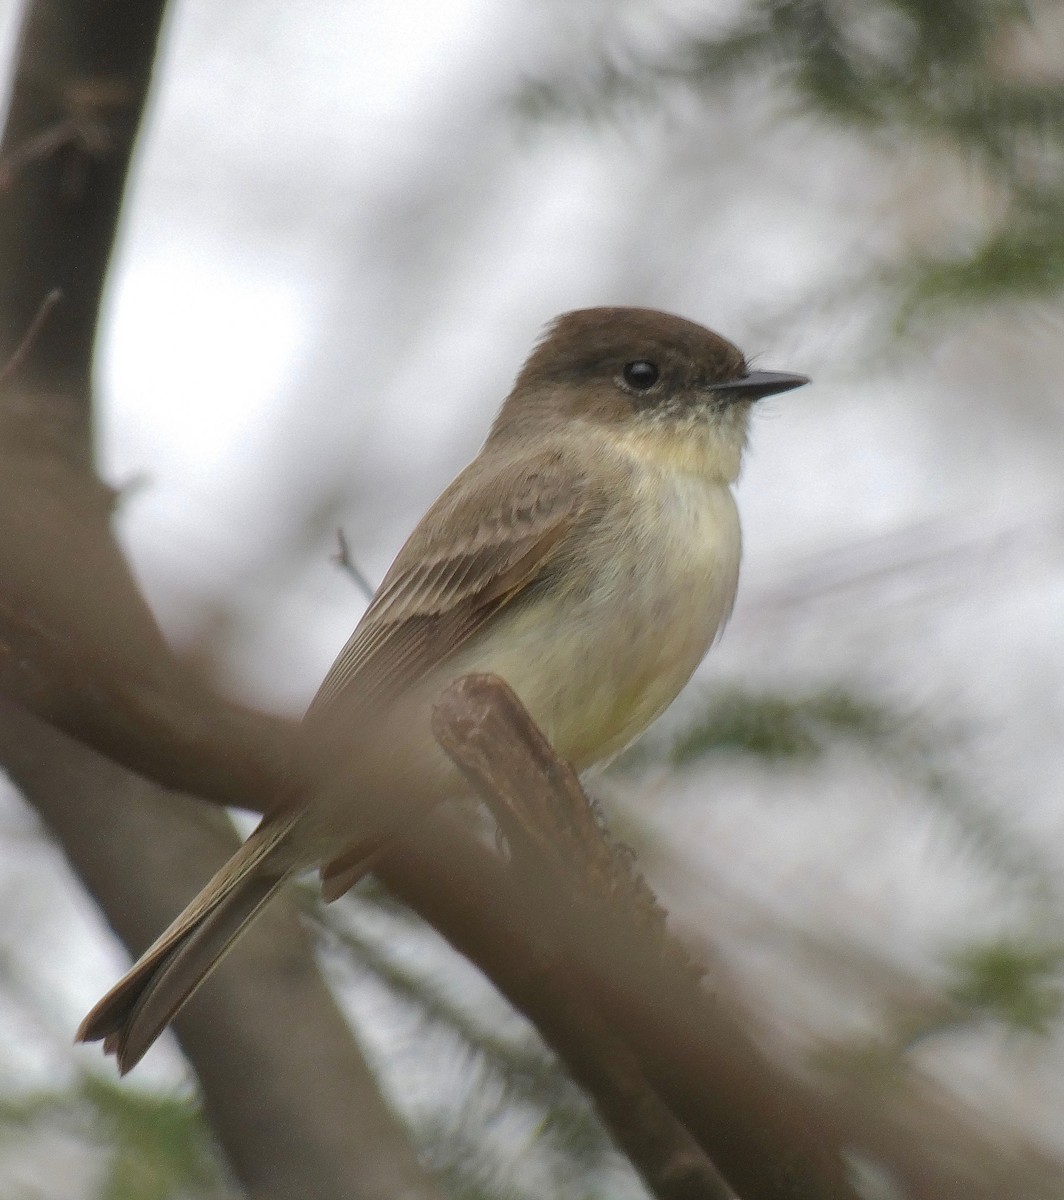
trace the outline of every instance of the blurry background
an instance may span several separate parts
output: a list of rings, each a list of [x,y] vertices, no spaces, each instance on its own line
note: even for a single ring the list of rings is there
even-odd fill
[[[360,569],[376,583],[424,507],[476,450],[525,353],[553,314],[589,304],[639,304],[679,313],[720,330],[764,366],[810,373],[816,386],[760,405],[739,496],[747,545],[738,606],[724,638],[673,711],[595,787],[674,917],[783,1053],[966,1127],[989,1129],[1000,1156],[1032,1165],[1064,1158],[1064,1041],[1060,1020],[1064,845],[1064,476],[1064,8],[1056,2],[885,0],[849,6],[787,0],[568,2],[183,0],[173,7],[120,244],[98,374],[100,469],[123,492],[120,533],[169,635],[236,697],[289,714],[301,711],[361,612],[365,598],[331,559],[341,526]],[[2,809],[0,986],[0,1190],[8,1196],[131,1198],[226,1195],[177,1050],[159,1049],[119,1091],[97,1048],[69,1046],[79,1016],[124,966],[123,955],[27,811],[9,790]],[[472,970],[371,889],[329,915],[322,950],[362,1042],[427,1158],[461,1195],[605,1195],[644,1194],[529,1034]],[[5,10],[9,54],[18,6]]]

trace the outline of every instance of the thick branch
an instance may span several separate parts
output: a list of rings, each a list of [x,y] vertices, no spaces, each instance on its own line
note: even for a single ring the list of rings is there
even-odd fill
[[[604,943],[600,924],[574,929],[563,966],[545,950],[553,928],[544,929],[525,892],[515,889],[512,874],[497,857],[439,816],[418,840],[379,865],[376,871],[391,890],[427,918],[452,944],[484,971],[500,991],[533,1021],[545,1040],[589,1090],[581,1016],[586,1004],[628,1045],[644,1077],[744,1200],[830,1200],[854,1195],[840,1178],[837,1127],[824,1117],[814,1092],[798,1084],[753,1049],[738,1017],[719,999],[704,993],[696,1006],[689,1003],[689,982],[680,987],[626,924],[623,945],[609,930]],[[577,944],[584,960],[576,962]]]
[[[311,947],[291,902],[272,906],[177,1018],[178,1037],[201,1082],[208,1118],[249,1196],[257,1200],[388,1200],[441,1200],[442,1193],[421,1169],[400,1125],[382,1102],[374,1080],[351,1037],[349,1027],[320,976]],[[29,797],[125,943],[136,953],[144,949],[183,903],[240,843],[225,815],[166,792],[64,737],[6,701],[0,700],[0,762]]]
[[[150,80],[165,7],[164,0],[30,0],[24,17],[12,96],[0,156],[3,191],[0,207],[0,241],[5,265],[0,275],[0,362],[7,363],[47,294],[58,287],[65,299],[41,331],[34,363],[33,392],[56,397],[69,421],[67,445],[87,464],[91,447],[84,435],[90,413],[77,399],[90,393],[90,370],[98,313],[129,163]]]
[[[274,723],[246,715],[205,694],[171,656],[109,530],[113,495],[92,473],[91,363],[105,277],[118,224],[118,212],[151,74],[164,0],[28,0],[11,102],[0,155],[0,690],[56,726],[43,726],[7,702],[0,711],[0,757],[59,837],[73,865],[133,951],[142,950],[237,843],[219,815],[182,809],[181,802],[55,733],[62,728],[125,765],[176,788],[201,788],[220,801],[262,808],[285,786]],[[180,1035],[202,1085],[207,1108],[239,1174],[257,1200],[438,1195],[379,1095],[292,919],[279,914],[202,991],[181,1022]],[[63,297],[39,320],[43,302],[58,289]]]
[[[664,1200],[730,1200],[735,1196],[698,1143],[647,1080],[637,1055],[598,1010],[594,993],[583,989],[580,970],[562,957],[562,948],[581,953],[566,931],[601,926],[602,906],[624,898],[623,923],[653,917],[661,953],[672,949],[645,884],[640,889],[626,857],[613,852],[573,771],[558,759],[512,690],[497,676],[467,676],[448,689],[435,707],[433,729],[439,742],[493,812],[510,845],[516,883],[526,892],[529,913],[536,913],[539,928],[528,931],[549,936],[536,946],[541,997],[554,1013],[555,1035],[576,1078],[589,1092],[609,1129],[654,1194]]]
[[[438,738],[508,831],[518,872],[484,860],[478,849],[447,843],[451,869],[461,872],[466,903],[491,913],[504,938],[488,947],[477,940],[478,962],[490,954],[493,980],[539,1025],[550,1029],[552,1043],[578,1076],[588,1068],[585,1027],[600,1026],[611,1035],[598,1041],[600,1054],[625,1066],[625,1086],[640,1086],[640,1102],[653,1117],[655,1148],[674,1142],[676,1157],[684,1155],[684,1137],[692,1136],[744,1200],[852,1198],[839,1151],[838,1134],[801,1087],[759,1052],[734,1016],[700,984],[687,953],[668,935],[660,907],[624,857],[605,840],[575,773],[557,757],[516,696],[500,679],[481,675],[460,680],[440,699],[433,722]],[[379,873],[406,895],[425,886],[424,873],[431,869],[415,845],[416,867],[388,862]],[[634,1107],[625,1113],[612,1108],[609,1119],[627,1147],[642,1155]],[[481,927],[474,936],[492,938],[492,931]],[[459,935],[468,937],[468,913]]]
[[[292,741],[292,723],[222,701],[177,660],[156,633],[99,510],[82,503],[82,486],[66,488],[66,496],[48,493],[58,480],[29,484],[13,459],[0,454],[0,607],[0,691],[55,728],[174,790],[196,794],[216,804],[265,812],[288,786],[299,787],[288,751]]]
[[[0,153],[0,690],[66,731],[179,788],[198,791],[205,771],[222,780],[228,771],[244,772],[233,788],[260,808],[270,804],[266,779],[276,781],[278,763],[247,751],[241,713],[215,703],[173,662],[107,527],[114,497],[92,472],[91,369],[94,336],[125,183],[148,88],[165,7],[163,0],[30,0],[24,17],[10,107]]]

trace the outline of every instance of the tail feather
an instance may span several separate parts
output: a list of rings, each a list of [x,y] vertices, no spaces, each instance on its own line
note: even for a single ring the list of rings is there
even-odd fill
[[[122,1075],[136,1065],[175,1015],[217,965],[240,933],[258,914],[292,872],[290,860],[275,853],[298,820],[298,813],[263,823],[122,979],[105,995],[83,1020],[75,1039],[81,1041],[103,1040],[105,1053],[115,1053]]]

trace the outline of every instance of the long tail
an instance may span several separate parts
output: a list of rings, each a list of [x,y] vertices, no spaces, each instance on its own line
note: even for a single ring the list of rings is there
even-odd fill
[[[274,855],[300,817],[298,811],[263,823],[118,983],[91,1010],[78,1028],[76,1040],[87,1042],[103,1040],[105,1053],[115,1053],[122,1075],[135,1066],[180,1009],[212,971],[247,925],[255,918],[292,871],[289,855]],[[270,863],[271,857],[288,861],[283,865]]]

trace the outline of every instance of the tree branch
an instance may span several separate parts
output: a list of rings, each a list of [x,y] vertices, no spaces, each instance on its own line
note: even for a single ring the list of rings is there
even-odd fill
[[[249,715],[211,696],[171,655],[110,531],[113,494],[92,473],[91,361],[104,283],[134,141],[145,101],[164,9],[163,0],[29,0],[24,15],[12,98],[0,153],[0,362],[6,365],[0,380],[0,692],[22,705],[0,705],[0,758],[59,838],[72,865],[134,953],[142,950],[238,842],[223,815],[194,809],[115,766],[118,762],[178,789],[203,787],[218,802],[264,808],[285,784],[288,767],[277,721]],[[199,994],[179,1023],[179,1036],[200,1080],[207,1109],[238,1174],[256,1200],[389,1200],[398,1195],[437,1200],[440,1190],[420,1168],[402,1129],[384,1104],[290,912],[278,912]],[[57,288],[64,302],[35,319]]]
[[[270,908],[179,1016],[175,1031],[200,1081],[208,1118],[247,1193],[256,1200],[388,1200],[441,1200],[442,1192],[422,1171],[401,1127],[385,1104],[319,971],[291,898]],[[202,883],[235,849],[240,841],[226,816],[159,788],[54,731],[8,701],[0,699],[0,762],[32,802],[118,934],[135,954],[144,949]]]
[[[543,939],[536,947],[543,998],[563,1019],[555,1025],[575,1077],[591,1095],[605,1123],[655,1196],[668,1200],[733,1200],[734,1194],[701,1147],[646,1079],[637,1055],[596,1008],[594,995],[581,987],[580,968],[565,958],[583,947],[573,944],[572,929],[601,928],[605,907],[619,904],[623,929],[610,930],[627,938],[633,927],[651,930],[657,953],[692,966],[684,952],[666,936],[663,911],[626,857],[610,845],[574,772],[556,756],[513,691],[497,676],[466,676],[446,690],[434,710],[433,729],[437,739],[493,813],[509,842],[515,884],[527,893],[529,912],[536,912]],[[698,985],[689,970],[692,990]]]

